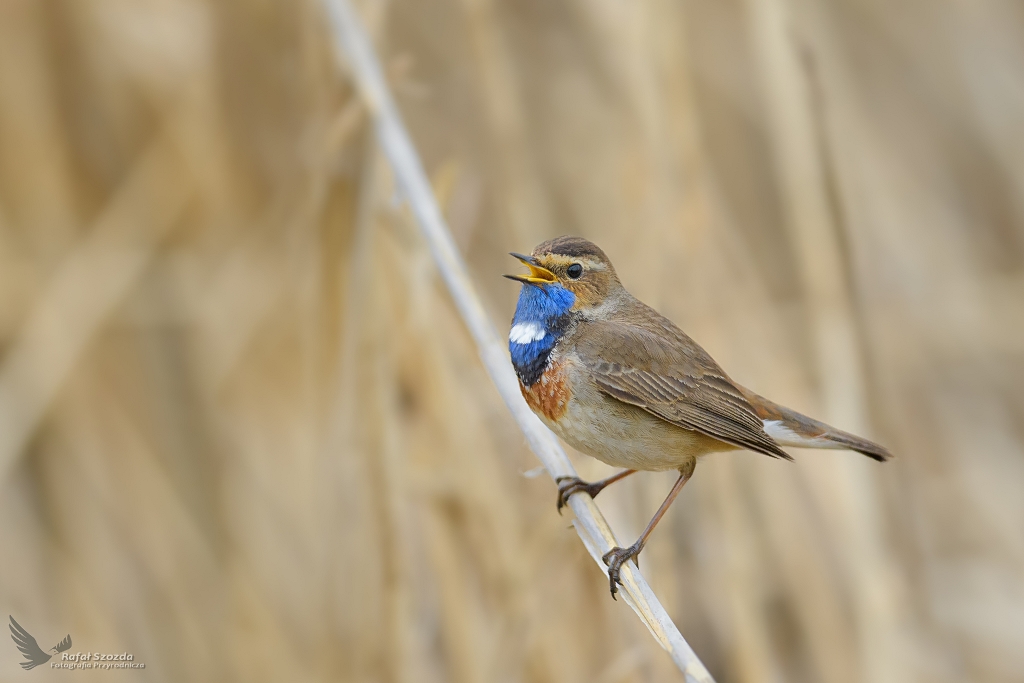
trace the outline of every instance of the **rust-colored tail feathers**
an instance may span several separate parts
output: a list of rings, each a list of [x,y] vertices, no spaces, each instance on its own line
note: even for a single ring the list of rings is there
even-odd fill
[[[764,423],[765,431],[781,446],[824,449],[846,449],[859,452],[875,460],[884,462],[893,456],[886,448],[868,440],[835,428],[766,399],[745,388],[740,389]]]

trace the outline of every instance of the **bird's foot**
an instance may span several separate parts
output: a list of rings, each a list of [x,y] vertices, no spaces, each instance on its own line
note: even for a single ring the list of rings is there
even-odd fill
[[[639,541],[628,548],[614,547],[601,558],[608,567],[608,574],[610,585],[610,591],[613,599],[616,599],[616,594],[618,590],[617,586],[621,584],[620,576],[621,566],[631,558],[639,568],[638,557],[643,547]]]
[[[570,496],[578,492],[587,492],[593,499],[604,487],[604,482],[596,482],[592,483],[586,482],[575,476],[565,476],[555,479],[558,486],[558,497],[557,508],[560,515],[563,507],[568,506],[568,501]]]

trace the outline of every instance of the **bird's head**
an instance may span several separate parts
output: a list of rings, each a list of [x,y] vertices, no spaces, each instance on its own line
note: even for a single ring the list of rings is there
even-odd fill
[[[510,254],[523,262],[531,271],[525,275],[505,275],[511,279],[543,289],[562,288],[573,294],[572,310],[582,311],[599,306],[621,286],[613,267],[604,252],[594,244],[582,238],[569,236],[563,236],[545,242],[537,246],[530,256],[514,253]]]

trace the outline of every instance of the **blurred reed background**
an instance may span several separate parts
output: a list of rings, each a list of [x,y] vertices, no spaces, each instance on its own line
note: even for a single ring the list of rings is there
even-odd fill
[[[488,381],[378,152],[345,72],[336,65],[320,4],[279,0],[5,0],[0,18],[0,603],[45,646],[71,632],[75,651],[132,652],[145,672],[21,671],[13,643],[0,648],[3,680],[283,681],[666,681],[677,677],[670,662],[607,584],[556,507],[549,480],[522,476],[536,464]],[[501,332],[507,330],[518,288],[499,276],[517,266],[506,255],[562,233],[585,235],[605,248],[629,289],[683,326],[743,385],[889,445],[899,457],[883,467],[853,454],[798,451],[795,465],[737,452],[705,460],[644,553],[642,567],[681,629],[719,681],[1024,681],[1024,10],[1013,0],[648,0],[395,0],[358,3],[375,38],[400,104],[457,239]],[[672,474],[635,476],[599,499],[621,539],[634,539],[670,486]],[[578,457],[583,477],[601,477],[604,465]]]

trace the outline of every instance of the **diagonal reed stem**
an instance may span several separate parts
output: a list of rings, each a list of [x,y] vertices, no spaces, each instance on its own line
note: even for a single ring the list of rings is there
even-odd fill
[[[420,160],[389,91],[370,40],[348,0],[325,0],[339,60],[349,67],[372,118],[379,143],[393,169],[399,186],[425,238],[438,269],[457,307],[477,346],[483,362],[503,400],[522,430],[530,446],[552,477],[576,475],[574,469],[556,438],[529,409],[522,397],[503,342],[487,315],[439,209]],[[713,683],[713,679],[684,639],[637,568],[628,563],[622,569],[623,596],[662,646],[666,649],[687,680],[699,683]],[[575,515],[574,527],[602,571],[606,569],[600,557],[617,543],[607,523],[590,496],[573,496],[568,503]]]

